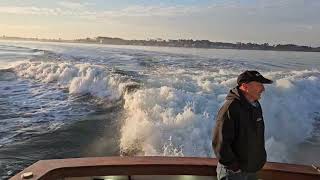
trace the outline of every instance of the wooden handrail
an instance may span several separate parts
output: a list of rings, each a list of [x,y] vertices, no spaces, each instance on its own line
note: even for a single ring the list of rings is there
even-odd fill
[[[105,157],[83,158],[63,159],[45,160],[41,160],[30,166],[10,179],[13,180],[21,180],[24,173],[32,172],[32,176],[29,180],[50,180],[68,177],[78,177],[118,175],[187,175],[210,176],[216,176],[216,170],[217,160],[213,158],[178,157],[149,157],[143,156],[141,157]],[[313,168],[308,166],[300,165],[277,163],[267,163],[259,173],[259,178],[265,179],[280,180],[286,179],[295,180],[301,179],[308,180],[320,180],[320,174]]]

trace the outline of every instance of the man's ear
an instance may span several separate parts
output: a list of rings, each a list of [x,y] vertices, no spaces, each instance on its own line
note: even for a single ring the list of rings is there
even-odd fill
[[[243,83],[240,85],[240,89],[246,92],[247,92],[248,86],[248,84],[247,83]]]

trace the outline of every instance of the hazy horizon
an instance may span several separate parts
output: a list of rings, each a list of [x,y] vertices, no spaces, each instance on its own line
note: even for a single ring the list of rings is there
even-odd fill
[[[135,39],[128,39],[120,37],[104,36],[83,37],[81,37],[77,38],[79,39],[70,39],[54,38],[44,38],[32,37],[28,37],[10,36],[3,35],[0,37],[0,41],[2,37],[9,38],[19,38],[24,39],[27,41],[30,39],[36,39],[39,41],[43,40],[46,41],[50,42],[50,39],[52,42],[59,41],[67,41],[65,42],[72,41],[76,41],[78,40],[87,38],[94,39],[98,37],[117,38],[119,38],[125,40],[130,40],[128,41],[135,40],[140,40],[144,41],[155,40],[155,39],[168,41],[169,40],[180,40],[178,39],[165,39],[157,38]],[[226,41],[216,41],[208,40],[212,42],[232,43],[234,44],[239,43],[257,43],[248,41],[244,42]],[[267,42],[261,42],[257,44],[262,44],[266,43],[271,46],[275,46],[279,44],[276,43],[274,44]],[[305,44],[298,44],[287,42],[289,43],[284,43],[280,45],[293,44],[299,46],[305,46]],[[197,41],[206,40],[208,39],[193,39],[191,40]],[[320,48],[320,44],[319,46],[310,46],[308,47],[316,48]],[[5,40],[11,41],[11,39],[2,39]],[[181,39],[183,40],[187,40],[191,39],[191,38],[187,39]],[[12,41],[17,41],[15,40],[14,40]],[[82,41],[81,43],[83,43]]]
[[[17,0],[2,0],[0,4],[0,35],[30,38],[59,39],[65,39],[69,40],[88,37],[92,38],[97,36],[116,37],[130,40],[137,39],[190,39],[199,40],[206,39],[214,42],[218,41],[227,42],[244,42],[278,44],[293,44],[319,47],[320,27],[319,11],[320,1],[314,0],[203,0],[196,1],[192,0],[159,1],[155,0],[147,1],[143,0],[135,1],[124,0],[120,1],[100,0],[62,0],[58,1],[38,0],[21,1]]]

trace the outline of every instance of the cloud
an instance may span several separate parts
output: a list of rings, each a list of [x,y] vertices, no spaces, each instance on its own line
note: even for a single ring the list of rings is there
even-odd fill
[[[58,2],[59,7],[48,8],[29,6],[6,6],[0,7],[0,13],[23,15],[56,16],[72,17],[89,20],[93,22],[98,22],[123,21],[127,22],[134,19],[140,18],[141,22],[147,22],[145,20],[159,20],[168,21],[170,17],[184,21],[188,21],[188,24],[200,24],[194,19],[197,19],[202,22],[206,21],[212,23],[228,25],[229,27],[234,26],[240,26],[242,22],[250,25],[269,24],[273,26],[277,24],[295,25],[304,26],[308,29],[314,24],[320,22],[319,17],[318,8],[320,8],[320,4],[313,0],[306,1],[298,0],[258,0],[254,2],[246,3],[236,0],[231,1],[225,1],[217,2],[205,5],[189,6],[191,5],[163,5],[159,6],[153,5],[146,6],[140,5],[129,6],[121,9],[103,10],[92,9],[94,4],[86,3],[82,3],[75,1],[62,1]]]
[[[141,5],[127,5],[126,7],[109,9],[97,8],[95,4],[85,3],[79,1],[63,0],[59,0],[55,6],[46,7],[26,6],[19,5],[15,6],[0,6],[0,16],[4,14],[12,14],[17,15],[23,19],[28,15],[39,16],[39,18],[46,18],[49,16],[55,16],[55,23],[60,22],[54,26],[58,28],[61,23],[67,24],[77,32],[84,28],[91,33],[98,33],[120,34],[127,37],[141,37],[139,38],[150,37],[191,38],[234,41],[255,41],[262,42],[268,39],[268,42],[289,41],[303,42],[315,42],[319,35],[320,21],[319,15],[320,0],[266,0],[244,1],[235,0],[223,1],[211,1],[207,4],[199,3],[193,5],[180,3],[180,5],[161,3],[161,5],[149,3],[149,6]],[[33,24],[37,24],[37,18],[32,17]]]
[[[0,13],[16,14],[29,15],[27,14],[36,15],[51,15],[53,16],[66,15],[84,17],[88,16],[91,19],[95,18],[130,17],[170,17],[206,14],[218,14],[219,17],[223,16],[227,16],[230,14],[235,14],[240,15],[239,18],[248,15],[253,15],[257,14],[266,17],[273,17],[276,15],[282,17],[290,16],[292,19],[298,16],[301,18],[301,12],[318,12],[316,8],[320,8],[320,2],[313,0],[306,1],[300,0],[258,0],[253,2],[247,3],[237,0],[215,2],[205,5],[196,5],[192,6],[188,5],[173,5],[169,6],[163,5],[160,6],[156,5],[142,6],[144,5],[134,5],[119,9],[107,10],[95,10],[89,7],[93,7],[93,3],[73,1],[67,0],[58,2],[59,7],[53,8],[46,8],[30,6],[8,6],[0,7]]]
[[[83,9],[87,7],[88,6],[93,5],[93,3],[83,3],[71,1],[62,1],[58,2],[58,5],[64,8],[71,9]]]
[[[196,13],[200,12],[200,9],[196,7],[180,6],[169,6],[165,7],[165,6],[160,7],[152,6],[132,6],[121,10],[120,14],[115,13],[117,12],[113,12],[114,15],[133,16],[176,16],[185,15],[189,14]]]
[[[91,19],[102,20],[116,18],[122,18],[141,17],[175,17],[188,15],[199,12],[202,10],[200,9],[195,7],[177,6],[171,6],[167,7],[163,6],[159,7],[155,6],[132,6],[117,10],[99,11],[93,11],[85,10],[80,12],[79,11],[77,15],[82,18]]]
[[[100,11],[95,11],[89,10],[85,7],[89,4],[84,4],[73,2],[63,1],[65,2],[59,2],[59,5],[63,7],[59,8],[43,8],[31,6],[27,7],[17,6],[4,6],[0,7],[0,13],[12,14],[21,15],[35,15],[58,16],[76,16],[81,18],[92,19],[99,19],[119,17],[164,17],[177,16],[181,16],[198,12],[201,10],[198,8],[193,7],[177,6],[164,7],[150,6],[132,6],[122,9],[118,10]]]
[[[55,9],[47,8],[41,8],[32,6],[28,7],[16,6],[4,6],[0,7],[0,13],[12,14],[23,15],[58,15],[62,14],[63,11],[59,8],[53,8]]]

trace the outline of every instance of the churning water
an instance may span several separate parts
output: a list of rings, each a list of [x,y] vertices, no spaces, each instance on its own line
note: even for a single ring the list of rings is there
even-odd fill
[[[43,159],[93,156],[130,155],[187,156],[212,157],[211,137],[215,114],[223,102],[228,90],[236,85],[236,76],[246,69],[256,69],[267,77],[273,79],[275,83],[268,85],[261,101],[263,108],[266,127],[266,147],[269,161],[285,162],[303,164],[320,163],[320,78],[320,53],[229,50],[175,48],[153,47],[117,46],[31,42],[16,42],[0,41],[0,176],[5,179],[38,160]]]

